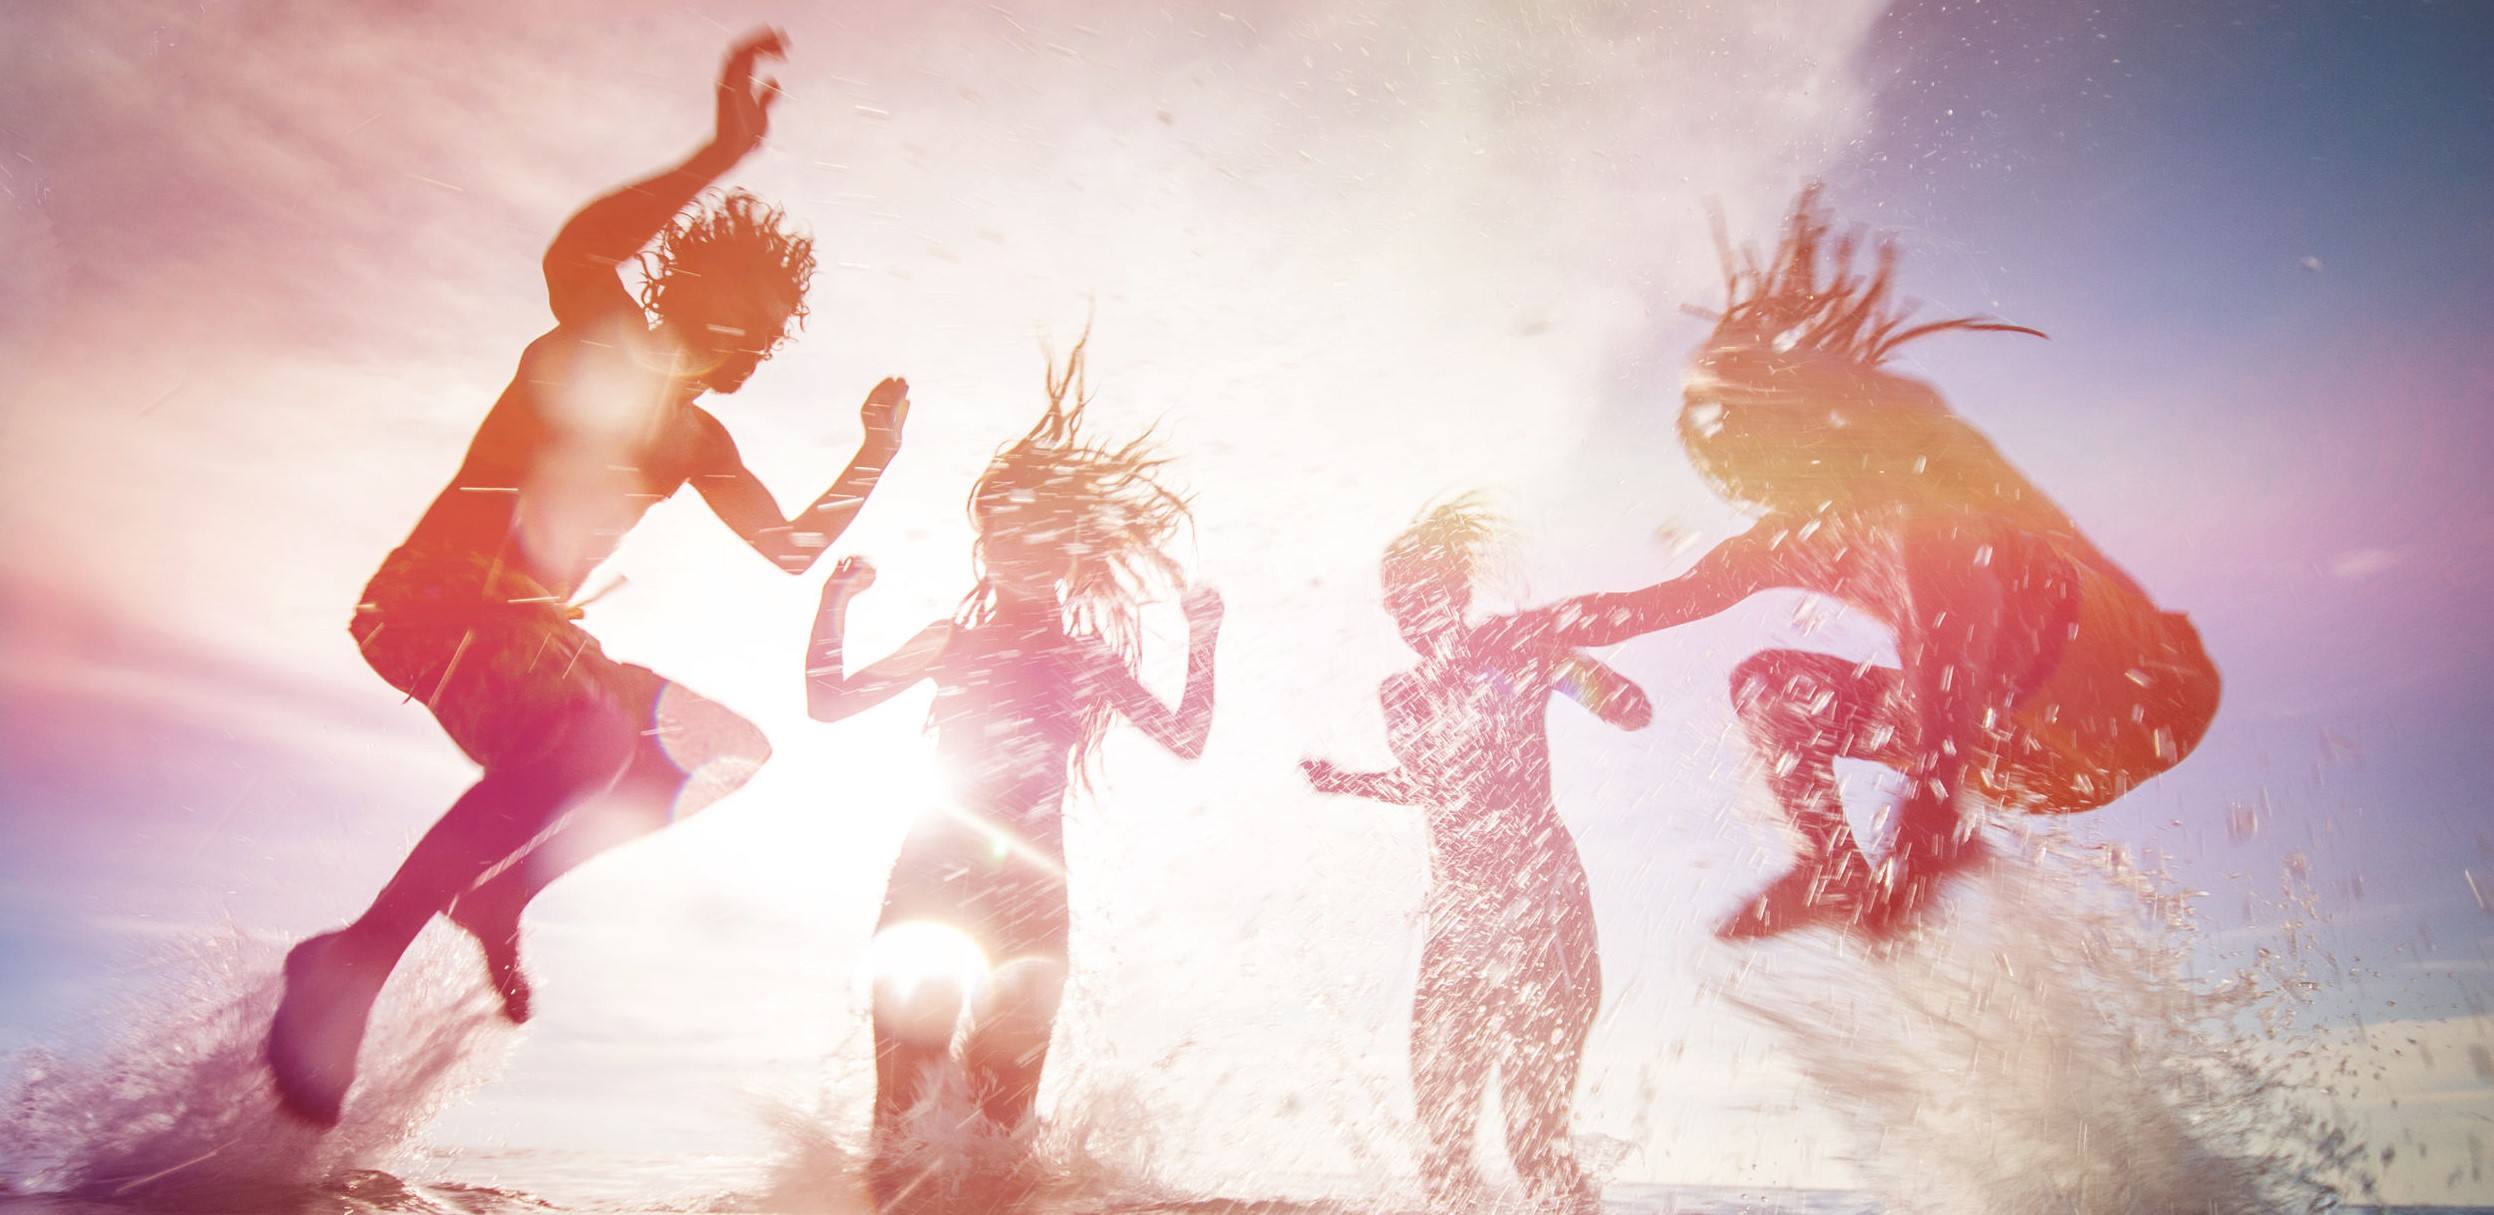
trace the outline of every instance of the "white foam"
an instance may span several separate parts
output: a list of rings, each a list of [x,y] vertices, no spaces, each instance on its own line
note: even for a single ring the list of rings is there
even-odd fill
[[[2024,840],[1960,882],[1926,929],[1886,949],[1834,948],[1824,931],[1739,955],[1740,970],[1722,982],[1727,1002],[1773,1029],[1810,1086],[1853,1135],[1853,1161],[1889,1210],[1941,1215],[2011,1211],[2255,1214],[2329,1209],[2363,1152],[2319,1106],[2311,1075],[2268,1031],[2293,1018],[2307,989],[2294,948],[2259,949],[2232,974],[2201,976],[2198,922],[2189,897],[2128,868],[2115,850]]]
[[[393,1163],[443,1105],[493,1072],[508,1041],[471,944],[436,933],[418,942],[378,1003],[361,1061],[361,1074],[338,1127],[324,1133],[280,1111],[261,1056],[264,1035],[281,990],[279,946],[233,933],[180,944],[156,971],[167,977],[99,1012],[109,1026],[99,1048],[81,1052],[28,1051],[12,1061],[0,1123],[0,1163],[10,1191],[250,1209],[273,1204],[275,1194],[338,1185]]]

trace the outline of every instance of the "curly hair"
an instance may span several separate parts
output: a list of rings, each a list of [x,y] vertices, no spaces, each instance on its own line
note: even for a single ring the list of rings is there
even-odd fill
[[[1707,346],[1836,355],[1876,368],[1908,341],[1946,331],[2016,332],[2044,338],[2043,332],[1980,315],[1907,325],[1919,303],[1894,298],[1893,281],[1899,250],[1893,236],[1882,235],[1875,243],[1875,269],[1865,277],[1853,268],[1862,239],[1859,229],[1837,235],[1820,200],[1822,185],[1813,181],[1798,194],[1773,261],[1762,266],[1753,248],[1741,249],[1737,264],[1719,210],[1712,217],[1725,288],[1726,306],[1720,313],[1698,311],[1717,322]]]
[[[816,264],[814,238],[785,227],[785,212],[740,189],[703,197],[673,219],[653,247],[638,258],[645,277],[639,296],[642,306],[655,317],[667,318],[671,306],[711,301],[725,294],[766,305],[788,319],[773,340],[782,340],[800,326],[808,312],[805,299]]]
[[[1434,578],[1464,589],[1467,596],[1483,575],[1496,566],[1511,535],[1507,521],[1490,507],[1486,494],[1472,490],[1423,507],[1408,526],[1388,543],[1381,564],[1390,577]]]
[[[974,530],[973,559],[978,581],[956,612],[956,623],[973,626],[993,618],[1000,596],[987,564],[991,546],[1001,542],[1044,544],[1065,555],[1068,571],[1059,588],[1063,625],[1071,635],[1095,637],[1130,668],[1141,655],[1141,606],[1158,591],[1183,585],[1184,567],[1167,549],[1168,542],[1191,521],[1190,500],[1162,480],[1168,459],[1156,451],[1152,429],[1122,444],[1103,443],[1082,433],[1090,398],[1086,378],[1087,328],[1060,370],[1051,358],[1044,375],[1048,407],[1026,434],[999,450],[968,495],[967,508]],[[1085,706],[1075,762],[1084,775],[1111,716],[1105,702]]]

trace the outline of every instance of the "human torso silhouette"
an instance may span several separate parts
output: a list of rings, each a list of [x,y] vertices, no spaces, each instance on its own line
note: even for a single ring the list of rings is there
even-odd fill
[[[2173,763],[2196,743],[2214,709],[2218,685],[2186,617],[2164,611],[1982,434],[1912,382],[1877,373],[1855,372],[1846,387],[1821,390],[1850,404],[1823,412],[1730,398],[1683,432],[1701,468],[1738,470],[1716,478],[1770,511],[1751,532],[1765,582],[1829,595],[1893,629],[1906,667],[1963,667],[1961,679],[1983,677],[2018,729],[2016,739],[1983,760],[2005,783],[1991,792],[2026,809],[2068,812],[2093,808]],[[1967,626],[1979,626],[1980,643],[1968,641]]]
[[[476,432],[457,473],[424,513],[408,538],[408,547],[497,560],[557,597],[570,598],[654,504],[672,495],[694,473],[703,445],[720,426],[662,366],[640,312],[617,291],[617,305],[591,324],[562,326],[538,338],[523,354],[517,371]]]
[[[1463,640],[1449,655],[1388,679],[1380,691],[1390,746],[1417,789],[1428,826],[1435,876],[1440,885],[1470,891],[1492,887],[1516,887],[1563,870],[1581,872],[1573,843],[1557,816],[1552,799],[1546,712],[1556,686],[1562,650],[1515,642],[1506,630],[1480,629]]]
[[[1583,1044],[1599,1003],[1600,968],[1587,875],[1553,803],[1545,713],[1564,676],[1568,651],[1544,643],[1540,632],[1505,617],[1469,631],[1451,646],[1382,684],[1380,696],[1406,799],[1424,814],[1431,845],[1432,878],[1424,906],[1425,935],[1415,991],[1411,1048],[1415,1100],[1424,1134],[1422,1176],[1434,1209],[1466,1207],[1478,1185],[1470,1154],[1484,1090],[1497,1077],[1509,1158],[1530,1192],[1571,1209],[1590,1209],[1590,1191],[1565,1142]]]
[[[1765,509],[1756,531],[1777,538],[1768,560],[1797,587],[1835,596],[1892,627],[1906,624],[1913,609],[1906,579],[1954,574],[1954,570],[1917,568],[1919,555],[1937,547],[1993,550],[1984,560],[2018,560],[2083,569],[2111,591],[2146,601],[2144,593],[2085,539],[2064,511],[2007,460],[1990,440],[1916,380],[1820,360],[1779,367],[1772,390],[1722,391],[1684,410],[1680,431],[1692,459],[1726,496]]]
[[[992,621],[953,629],[936,673],[938,690],[929,718],[956,799],[975,812],[998,818],[1028,838],[1052,843],[1061,837],[1059,817],[1071,756],[1081,738],[1088,695],[1079,660],[1081,642],[1051,622],[1023,624]]]

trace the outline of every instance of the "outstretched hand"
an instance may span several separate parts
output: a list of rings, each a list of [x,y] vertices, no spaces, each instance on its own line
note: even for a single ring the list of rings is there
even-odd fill
[[[910,408],[908,381],[899,377],[890,377],[879,382],[869,394],[861,407],[859,416],[869,444],[885,450],[897,450],[901,445],[903,431]]]
[[[830,576],[825,582],[822,597],[826,604],[843,601],[870,588],[876,579],[876,570],[864,557],[848,556],[837,560]]]
[[[1605,714],[1627,730],[1641,730],[1651,724],[1654,718],[1654,709],[1650,698],[1641,687],[1629,682],[1617,695]]]
[[[1330,761],[1321,759],[1302,759],[1300,766],[1311,787],[1318,793],[1334,794],[1346,792],[1344,775],[1339,768]]]
[[[769,77],[757,83],[753,76],[759,60],[785,58],[785,36],[775,28],[764,27],[734,44],[724,65],[717,88],[716,147],[740,158],[759,147],[767,133],[769,112],[781,94],[777,80]]]

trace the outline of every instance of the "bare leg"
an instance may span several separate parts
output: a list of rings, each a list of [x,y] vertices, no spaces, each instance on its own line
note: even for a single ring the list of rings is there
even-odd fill
[[[286,987],[265,1049],[282,1100],[289,1109],[310,1121],[332,1126],[354,1077],[355,1062],[372,1002],[415,935],[462,889],[536,837],[570,806],[606,791],[624,767],[633,743],[628,728],[612,718],[582,718],[546,754],[486,772],[421,839],[363,916],[345,929],[306,940],[290,953],[285,964]]]
[[[687,800],[713,801],[740,786],[771,752],[760,730],[721,706],[671,684],[659,700],[665,720],[656,734],[637,739],[631,765],[610,795],[580,809],[543,841],[500,871],[459,896],[450,909],[450,919],[477,939],[509,1020],[523,1023],[530,1017],[531,990],[519,960],[520,920],[526,908],[548,885],[594,857],[655,832],[698,807]],[[699,748],[673,744],[687,736],[699,738]]]
[[[1896,625],[1905,696],[1918,738],[1906,770],[1909,780],[1881,898],[1864,925],[1875,933],[1891,931],[1927,904],[1939,884],[1981,856],[1971,821],[1961,814],[1970,779],[2000,752],[2017,699],[2049,666],[2075,609],[2075,588],[2065,564],[2039,540],[2003,529],[1971,527],[1960,522],[1935,525],[1908,538],[1906,553],[1912,612]]]
[[[1552,940],[1539,946],[1508,1001],[1514,1020],[1502,1038],[1498,1063],[1509,1156],[1519,1176],[1542,1209],[1589,1213],[1597,1209],[1598,1197],[1575,1160],[1571,1139],[1573,1098],[1585,1044],[1600,1003],[1601,979],[1590,908],[1581,891],[1550,909],[1560,918]]]
[[[1487,1040],[1494,1027],[1484,1023],[1491,1016],[1490,993],[1478,974],[1473,950],[1462,948],[1455,931],[1434,923],[1422,953],[1419,982],[1415,994],[1411,1046],[1412,1083],[1424,1144],[1422,1178],[1432,1210],[1459,1209],[1468,1203],[1480,1184],[1471,1160],[1472,1137],[1494,1057]]]
[[[877,1075],[866,1183],[879,1210],[892,1210],[920,1184],[924,1172],[899,1140],[906,1115],[928,1096],[933,1083],[950,1059],[953,1036],[960,1020],[964,994],[956,985],[939,979],[910,983],[877,978],[871,1017]]]
[[[963,1005],[963,992],[950,982],[930,980],[908,985],[877,980],[872,1017],[877,1073],[877,1094],[873,1114],[875,1130],[885,1135],[898,1127],[900,1118],[927,1095],[929,1073],[948,1059]]]
[[[646,748],[639,748],[631,765],[606,795],[576,809],[567,819],[532,847],[458,897],[448,910],[450,920],[476,939],[483,951],[489,976],[501,998],[506,1019],[522,1024],[530,1018],[532,992],[519,958],[520,919],[527,906],[551,882],[599,854],[658,830],[669,822],[673,798],[684,778],[661,758],[653,759]]]
[[[1065,963],[1055,958],[1029,957],[1013,960],[993,970],[963,1046],[963,1065],[984,1116],[999,1129],[1009,1131],[1019,1126],[1034,1106],[1066,975]]]
[[[1737,666],[1732,679],[1733,703],[1766,770],[1768,784],[1791,828],[1796,855],[1794,865],[1716,929],[1725,940],[1771,936],[1817,918],[1860,916],[1868,900],[1870,866],[1846,820],[1832,765],[1837,758],[1869,759],[1910,771],[1915,754],[1910,742],[1915,723],[1904,714],[1901,673],[1891,668],[1868,667],[1826,654],[1781,649],[1762,651]]]

